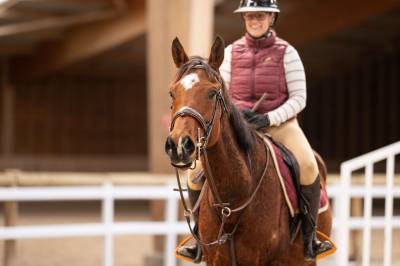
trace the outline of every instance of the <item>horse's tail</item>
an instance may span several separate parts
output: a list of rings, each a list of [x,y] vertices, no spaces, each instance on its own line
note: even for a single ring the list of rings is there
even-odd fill
[[[327,170],[326,165],[324,161],[320,155],[315,150],[314,153],[318,166],[321,179],[321,183],[322,181],[325,186],[326,186],[327,182]]]

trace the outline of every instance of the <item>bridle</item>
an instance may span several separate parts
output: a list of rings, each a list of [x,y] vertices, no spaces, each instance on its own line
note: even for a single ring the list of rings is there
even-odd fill
[[[222,89],[220,88],[215,90],[215,100],[213,104],[211,120],[207,121],[204,118],[197,110],[191,107],[185,106],[183,107],[175,113],[171,121],[170,132],[173,130],[176,120],[180,117],[188,116],[193,118],[200,124],[201,128],[198,128],[198,135],[196,147],[196,160],[199,160],[200,158],[201,151],[204,150],[208,143],[212,132],[217,111],[218,105],[221,106],[222,112],[221,117],[221,121],[223,116],[223,115],[227,113],[227,106],[224,98],[222,95]],[[176,168],[180,168],[180,166],[172,164]],[[201,129],[204,133],[204,136],[201,136]]]
[[[170,128],[170,132],[173,130],[176,120],[181,117],[187,116],[196,120],[200,126],[197,131],[196,156],[196,162],[203,155],[207,172],[206,181],[201,190],[200,195],[197,201],[194,205],[192,209],[188,208],[184,197],[178,169],[180,166],[172,164],[174,166],[178,185],[178,189],[184,210],[184,215],[190,231],[194,239],[202,246],[206,247],[216,245],[224,245],[229,239],[230,245],[230,251],[231,261],[233,266],[237,266],[234,244],[234,235],[238,227],[241,215],[243,210],[250,205],[258,191],[266,174],[269,161],[269,157],[268,148],[264,142],[266,154],[266,161],[264,169],[256,187],[252,194],[246,202],[240,206],[233,209],[230,203],[223,202],[218,191],[208,158],[207,147],[215,123],[218,106],[221,108],[221,114],[220,121],[228,111],[226,102],[223,95],[224,82],[218,73],[214,70],[213,74],[216,80],[220,83],[221,87],[215,90],[215,99],[213,104],[211,120],[207,121],[202,114],[192,107],[185,106],[175,113],[172,118]],[[200,204],[202,198],[208,185],[215,201],[213,207],[221,209],[221,223],[217,239],[208,243],[203,242],[195,231],[191,224],[191,217],[198,211]],[[224,227],[229,217],[237,212],[239,216],[230,234],[224,232]],[[193,66],[192,69],[205,69],[201,60],[198,65]],[[200,136],[203,130],[205,136]]]

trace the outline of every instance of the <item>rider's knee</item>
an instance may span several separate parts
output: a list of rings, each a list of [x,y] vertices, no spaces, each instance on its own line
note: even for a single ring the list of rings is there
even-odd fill
[[[317,177],[319,173],[317,162],[314,160],[309,160],[305,162],[303,162],[300,166],[301,176],[300,180],[302,185],[308,185],[314,183],[314,182]]]

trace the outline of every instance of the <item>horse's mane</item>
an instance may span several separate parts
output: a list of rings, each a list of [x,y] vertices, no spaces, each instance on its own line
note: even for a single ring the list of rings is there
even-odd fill
[[[235,106],[229,101],[228,107],[229,105],[230,107],[229,117],[236,139],[236,140],[240,148],[244,150],[246,153],[250,151],[255,142],[255,133],[254,129],[249,126],[247,122],[245,122],[245,121],[241,114]],[[225,101],[227,102],[227,98],[230,99],[228,98],[230,97],[225,97]]]
[[[231,101],[228,95],[224,80],[222,78],[219,72],[213,69],[208,63],[205,59],[199,56],[193,56],[184,64],[180,68],[177,73],[176,80],[177,81],[179,80],[192,69],[200,69],[204,70],[210,80],[216,82],[221,83],[223,87],[223,96],[228,109],[229,119],[231,126],[232,126],[237,143],[241,149],[247,153],[251,150],[256,138],[254,129],[250,127],[244,119],[241,114]]]

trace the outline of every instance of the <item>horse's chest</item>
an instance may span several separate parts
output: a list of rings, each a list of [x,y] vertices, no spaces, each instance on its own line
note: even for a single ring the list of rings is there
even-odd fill
[[[288,252],[289,239],[288,228],[288,224],[282,222],[289,218],[283,212],[280,212],[281,215],[273,214],[266,212],[262,212],[256,215],[247,216],[246,212],[241,218],[239,226],[234,236],[234,244],[238,265],[252,265],[256,266],[267,265],[282,265],[280,264],[274,264],[276,261],[281,260],[285,252]],[[228,243],[221,246],[214,246],[206,249],[205,254],[209,259],[208,265],[231,265],[231,256],[229,244]],[[213,217],[213,213],[203,213],[202,217],[203,223],[200,220],[200,231],[202,238],[208,242],[216,240],[220,227],[220,223]],[[212,222],[204,223],[205,219]],[[229,233],[229,230],[224,230]]]
[[[282,239],[280,239],[279,232],[270,231],[259,228],[254,229],[250,226],[251,230],[246,232],[238,231],[239,234],[234,237],[235,254],[238,265],[248,265],[259,266],[270,265],[277,260],[277,256],[283,252],[282,247]],[[232,254],[231,253],[229,243],[219,246],[208,247],[205,252],[206,257],[208,257],[208,265],[231,265]],[[215,240],[210,236],[210,240]]]

